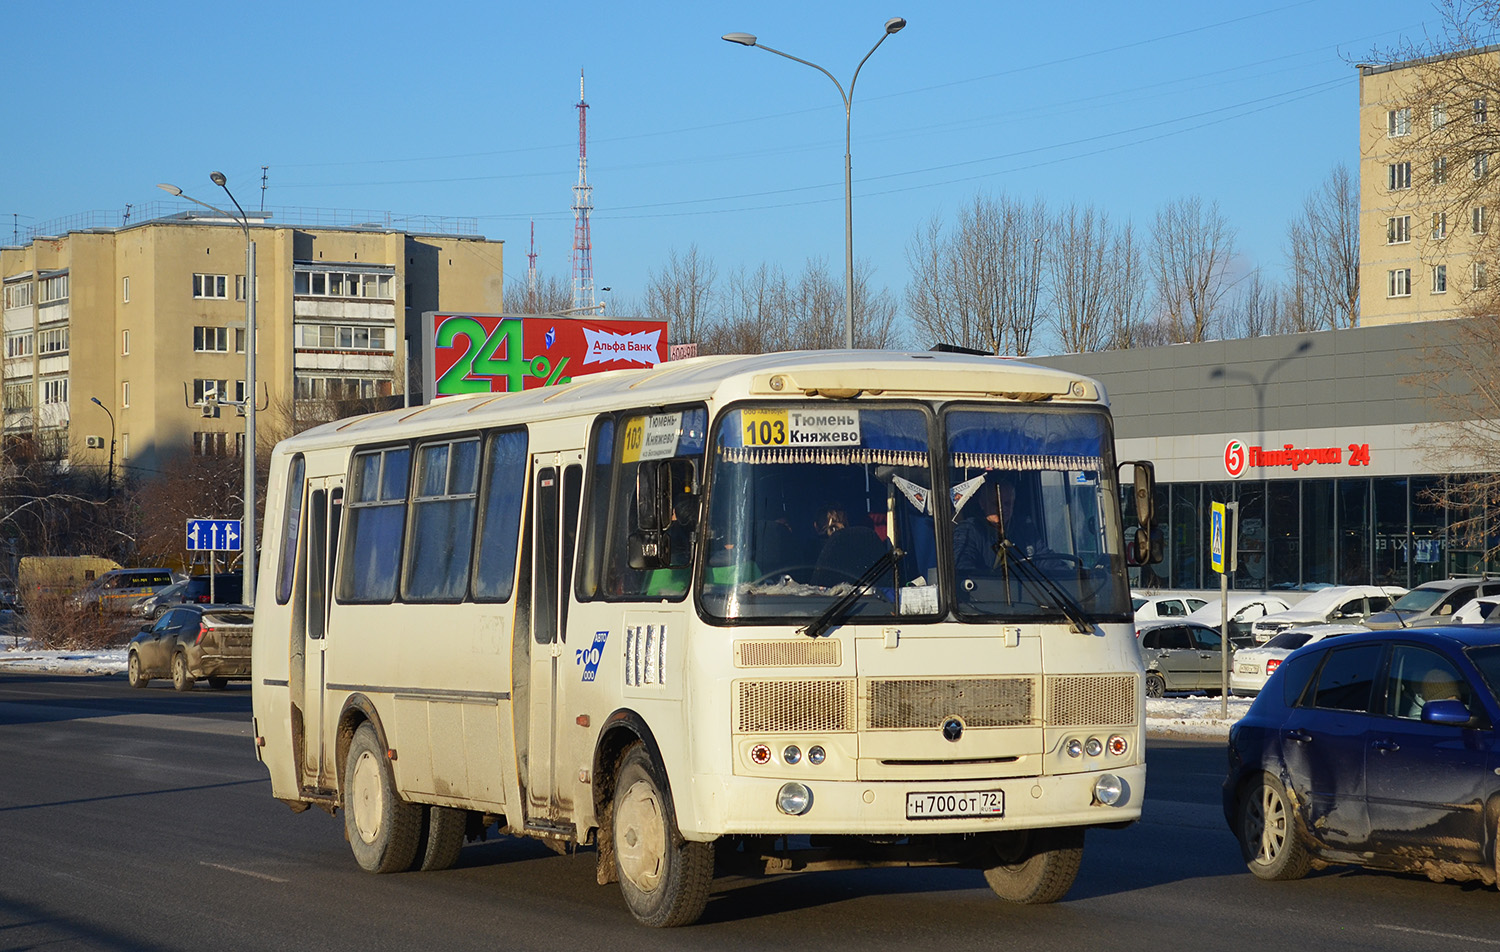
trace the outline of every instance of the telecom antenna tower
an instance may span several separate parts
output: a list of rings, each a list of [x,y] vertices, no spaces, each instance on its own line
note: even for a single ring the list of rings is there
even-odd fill
[[[587,179],[586,138],[586,111],[588,107],[584,97],[584,74],[580,69],[580,100],[577,106],[579,118],[579,155],[578,182],[574,187],[575,236],[573,250],[573,311],[584,311],[594,309],[594,290],[591,255],[590,215],[592,210],[591,189]]]
[[[527,255],[528,261],[527,284],[527,304],[529,311],[536,312],[538,303],[538,280],[536,264],[537,260],[535,249],[534,219],[530,225],[530,249]]]

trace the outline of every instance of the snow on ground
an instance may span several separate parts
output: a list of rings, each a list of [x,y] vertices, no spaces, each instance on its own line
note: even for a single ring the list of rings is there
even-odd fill
[[[1228,700],[1228,718],[1220,719],[1221,699],[1195,696],[1174,696],[1147,700],[1147,730],[1153,736],[1201,739],[1227,739],[1228,727],[1245,714],[1251,699],[1232,697]],[[38,651],[6,645],[0,649],[0,671],[32,671],[78,675],[125,675],[127,661],[125,648],[70,651]]]

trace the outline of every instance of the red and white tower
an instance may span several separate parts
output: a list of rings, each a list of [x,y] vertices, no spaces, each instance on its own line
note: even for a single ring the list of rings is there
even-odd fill
[[[527,255],[528,261],[527,284],[527,311],[533,313],[537,312],[538,298],[538,279],[536,266],[537,256],[535,249],[535,233],[534,220],[530,223],[530,249]]]
[[[580,100],[577,105],[579,120],[579,154],[578,181],[574,188],[575,236],[573,250],[573,310],[578,311],[592,309],[594,305],[594,289],[591,254],[590,215],[592,210],[591,189],[587,179],[586,136],[586,111],[588,107],[584,97],[584,75],[580,70]]]

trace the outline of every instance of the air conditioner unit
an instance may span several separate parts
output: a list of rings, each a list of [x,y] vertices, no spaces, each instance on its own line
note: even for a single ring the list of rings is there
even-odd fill
[[[218,407],[210,403],[205,403],[201,405],[201,413],[203,418],[218,418]]]
[[[105,441],[103,437],[97,436],[86,436],[86,447],[90,449],[103,449],[105,445]]]

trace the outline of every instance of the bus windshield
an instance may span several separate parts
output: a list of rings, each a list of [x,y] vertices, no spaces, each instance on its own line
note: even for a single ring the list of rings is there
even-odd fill
[[[783,403],[730,410],[716,425],[699,599],[707,616],[732,622],[811,619],[858,588],[861,593],[842,613],[857,623],[892,617],[933,620],[953,611],[963,620],[1063,621],[1129,619],[1130,603],[1121,560],[1121,539],[1107,416],[1099,412],[987,406],[951,406],[938,413],[922,405],[845,405]]]

